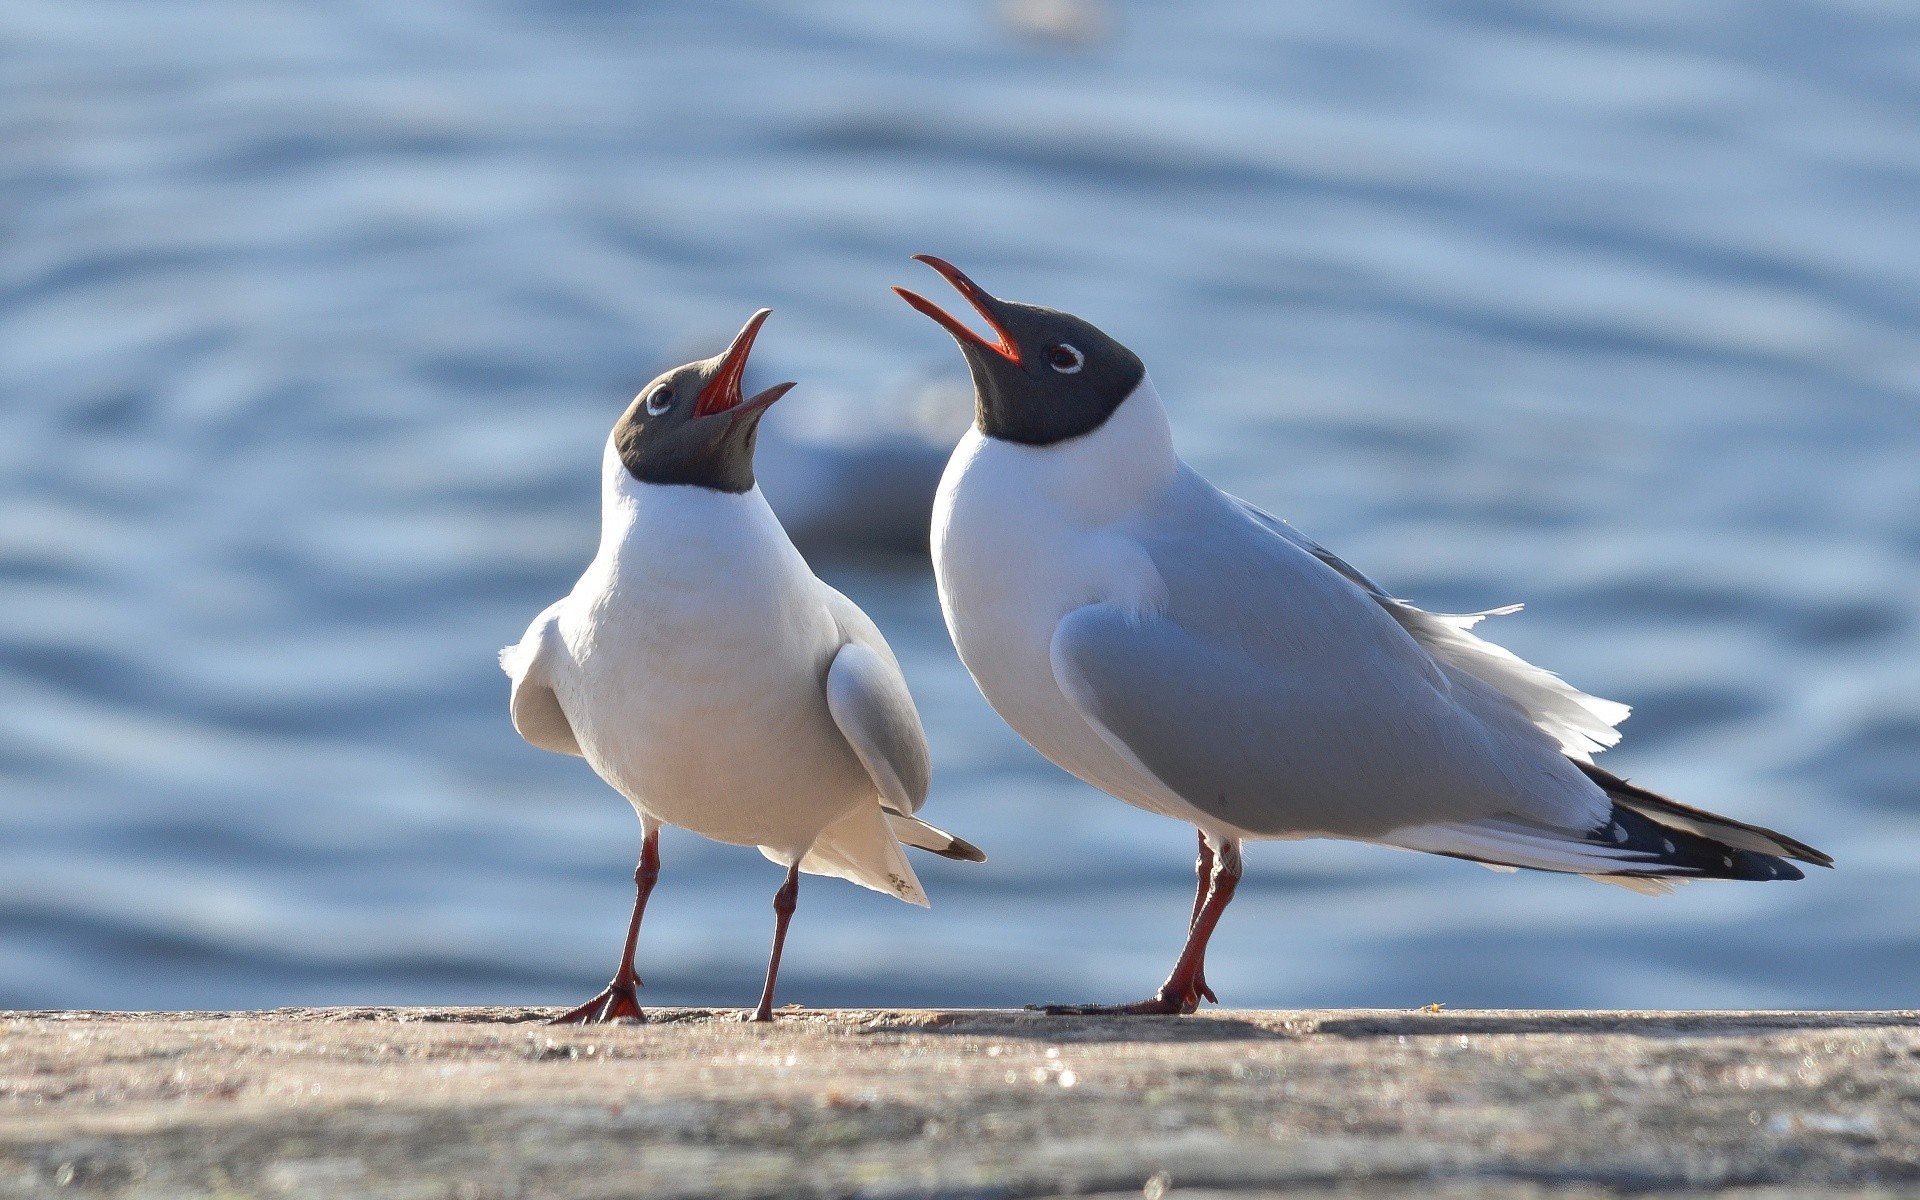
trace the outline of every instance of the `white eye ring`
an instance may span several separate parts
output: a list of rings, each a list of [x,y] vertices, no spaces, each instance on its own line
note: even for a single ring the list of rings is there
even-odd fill
[[[1070,344],[1062,342],[1048,347],[1044,354],[1048,363],[1057,373],[1068,374],[1078,373],[1084,365],[1085,357],[1083,353]]]
[[[668,385],[662,385],[649,392],[645,400],[645,410],[649,415],[658,416],[670,410],[675,398],[674,389]]]

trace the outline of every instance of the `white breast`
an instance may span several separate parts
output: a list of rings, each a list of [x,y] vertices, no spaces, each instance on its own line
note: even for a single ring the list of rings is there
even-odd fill
[[[601,550],[562,607],[558,625],[570,659],[554,687],[590,764],[639,808],[660,820],[724,842],[799,850],[857,803],[873,801],[874,785],[833,723],[822,690],[825,671],[844,639],[824,603],[822,590],[756,489],[739,496],[697,487],[638,484],[622,471],[617,494],[609,494]]]
[[[960,657],[988,701],[1009,725],[1058,766],[1135,805],[1193,821],[1199,814],[1103,741],[1062,693],[1051,670],[1050,644],[1061,617],[1087,604],[1107,603],[1129,612],[1156,611],[1164,601],[1164,585],[1148,557],[1128,532],[1129,519],[1173,483],[1177,466],[1163,408],[1150,380],[1144,378],[1133,394],[1093,433],[1052,447],[1031,447],[988,438],[972,429],[955,450],[937,495],[933,517],[932,550],[942,609]]]

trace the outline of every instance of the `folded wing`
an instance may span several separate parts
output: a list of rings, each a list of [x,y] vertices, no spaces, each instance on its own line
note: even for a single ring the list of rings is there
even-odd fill
[[[1555,738],[1564,753],[1583,762],[1621,739],[1616,726],[1630,714],[1629,706],[1583,693],[1553,673],[1529,663],[1504,648],[1475,636],[1470,630],[1484,618],[1519,612],[1519,604],[1472,614],[1433,614],[1392,596],[1354,568],[1283,521],[1248,504],[1234,500],[1246,514],[1278,536],[1303,549],[1366,592],[1369,596],[1438,660],[1482,680],[1514,701],[1539,728]]]
[[[1478,721],[1428,680],[1361,644],[1348,669],[1329,668],[1311,650],[1272,644],[1258,648],[1184,626],[1176,615],[1128,614],[1103,604],[1070,612],[1057,626],[1050,650],[1054,675],[1063,692],[1097,733],[1179,799],[1226,828],[1254,836],[1331,836],[1377,840],[1407,826],[1473,820],[1506,812],[1530,813],[1572,829],[1600,822],[1604,800],[1542,736],[1535,745]]]
[[[1165,513],[1131,531],[1159,574],[1154,602],[1129,611],[1098,603],[1068,613],[1055,628],[1050,658],[1057,683],[1091,727],[1141,773],[1214,822],[1258,836],[1332,835],[1465,858],[1502,870],[1518,867],[1580,874],[1650,892],[1689,878],[1796,879],[1790,858],[1827,866],[1828,856],[1776,832],[1682,805],[1627,783],[1588,762],[1586,753],[1616,739],[1612,726],[1626,709],[1585,695],[1465,631],[1476,618],[1428,614],[1391,598],[1354,569],[1282,524],[1191,477]]]
[[[841,648],[829,670],[827,682],[828,707],[836,724],[877,785],[887,825],[899,841],[945,857],[967,861],[986,861],[979,848],[912,815],[925,803],[930,781],[929,757],[921,725],[903,678],[892,658],[866,644],[855,642]]]
[[[556,624],[559,601],[537,617],[519,643],[500,652],[500,664],[511,680],[510,715],[517,732],[530,744],[552,752],[582,756],[576,736],[550,682],[557,657],[565,653]]]
[[[884,807],[909,817],[924,805],[930,782],[930,763],[924,735],[917,713],[898,668],[869,646],[850,642],[835,655],[826,677],[827,700],[832,719],[874,781]]]
[[[946,857],[979,861],[985,858],[974,846],[912,816],[924,805],[930,784],[930,763],[922,725],[897,663],[872,622],[850,601],[825,586],[830,608],[849,641],[837,652],[826,673],[825,688],[830,716],[875,784],[878,806],[859,809],[823,833],[800,864],[804,871],[838,876],[924,907],[926,895],[901,849],[903,843],[928,849]]]

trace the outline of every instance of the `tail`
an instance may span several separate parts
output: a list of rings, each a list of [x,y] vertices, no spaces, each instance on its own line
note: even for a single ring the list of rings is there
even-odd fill
[[[1789,859],[1831,867],[1831,857],[1783,834],[1687,806],[1631,784],[1601,768],[1573,760],[1612,801],[1611,819],[1582,835],[1518,818],[1500,817],[1455,824],[1436,824],[1395,831],[1389,844],[1473,861],[1497,870],[1529,869],[1577,874],[1649,894],[1665,893],[1678,883],[1695,879],[1798,880],[1805,876]]]
[[[986,862],[985,853],[967,841],[937,828],[914,817],[888,811],[884,814],[895,837],[904,844],[929,851],[942,857],[959,861]]]
[[[803,872],[840,878],[926,908],[930,904],[892,828],[878,804],[863,805],[822,832],[798,865]],[[763,849],[770,859],[775,856]]]

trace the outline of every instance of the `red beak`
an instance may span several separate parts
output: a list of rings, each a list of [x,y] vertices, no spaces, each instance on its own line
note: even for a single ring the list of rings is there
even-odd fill
[[[914,259],[931,267],[943,276],[970,304],[997,336],[998,342],[989,343],[967,326],[918,294],[897,286],[892,289],[913,308],[937,322],[964,345],[971,344],[998,354],[1016,366],[1022,362],[1018,344],[996,317],[992,309],[993,298],[950,263],[930,255],[913,255]]]
[[[741,384],[749,355],[760,328],[771,313],[771,309],[761,309],[751,317],[726,350],[719,372],[702,390],[697,398],[693,413],[695,418],[732,411],[736,416],[765,409],[796,385],[792,382],[778,384],[748,399],[742,399]]]

